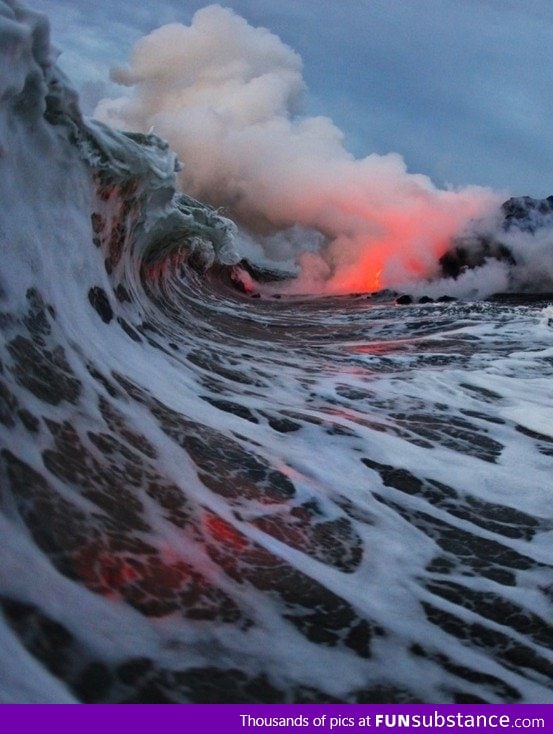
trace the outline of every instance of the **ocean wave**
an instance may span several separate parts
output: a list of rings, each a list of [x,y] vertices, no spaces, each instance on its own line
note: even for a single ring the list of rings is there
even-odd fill
[[[541,304],[445,303],[395,307],[392,297],[274,298],[282,281],[255,299],[244,294],[286,274],[242,261],[239,230],[223,213],[176,190],[177,158],[155,134],[120,133],[80,116],[76,95],[55,64],[46,19],[11,1],[0,4],[2,67],[0,122],[2,213],[0,420],[2,437],[0,510],[1,700],[9,702],[256,702],[549,701],[551,694],[549,574],[551,519],[548,515],[553,438],[550,427],[551,323]]]

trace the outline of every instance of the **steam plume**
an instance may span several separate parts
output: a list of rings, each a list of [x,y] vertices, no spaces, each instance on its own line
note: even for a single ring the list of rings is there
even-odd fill
[[[283,253],[294,256],[302,268],[297,290],[336,292],[366,291],[405,283],[415,278],[433,275],[451,237],[475,217],[481,217],[499,205],[497,194],[475,186],[456,191],[436,189],[428,177],[409,173],[401,156],[393,153],[356,159],[344,148],[342,132],[327,118],[300,116],[303,85],[301,58],[269,30],[253,27],[230,10],[212,4],[196,13],[190,26],[171,23],[136,42],[129,66],[112,71],[113,80],[133,88],[131,96],[100,102],[95,116],[111,125],[145,133],[151,129],[168,140],[186,166],[180,174],[183,190],[216,206],[222,206],[262,242],[288,241]],[[302,252],[302,242],[316,242]]]

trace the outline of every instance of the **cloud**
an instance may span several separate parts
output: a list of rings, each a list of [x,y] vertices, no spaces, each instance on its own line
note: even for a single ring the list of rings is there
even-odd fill
[[[441,185],[483,184],[518,194],[550,195],[553,148],[548,127],[553,114],[553,97],[548,72],[553,41],[553,6],[549,0],[426,0],[424,4],[403,0],[278,0],[225,0],[225,4],[247,19],[251,25],[268,27],[302,55],[307,86],[306,107],[311,114],[328,114],[344,133],[346,146],[359,157],[369,152],[401,152],[410,170],[423,171]],[[59,62],[79,89],[86,81],[107,83],[109,66],[122,63],[135,40],[161,25],[173,22],[189,23],[194,12],[207,3],[197,0],[158,0],[154,3],[130,3],[126,0],[33,0],[32,6],[49,14],[53,25],[55,42],[63,51]],[[93,97],[87,94],[85,112],[91,114]],[[108,83],[109,97],[118,95]]]

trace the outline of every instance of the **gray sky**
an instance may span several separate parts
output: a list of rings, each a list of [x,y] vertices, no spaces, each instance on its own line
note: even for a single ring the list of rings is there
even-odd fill
[[[553,137],[550,132],[553,109],[553,2],[549,0],[229,0],[219,3],[236,11],[252,24],[267,27],[302,56],[308,92],[305,101],[305,114],[326,114],[344,131],[347,148],[357,156],[394,151],[402,154],[411,172],[426,173],[439,185],[483,184],[510,194],[553,195]],[[150,30],[169,22],[189,23],[195,10],[210,3],[193,0],[160,0],[145,2],[126,0],[25,0],[31,7],[49,14],[55,44],[63,51],[59,62],[80,92],[84,109],[89,114],[100,97],[122,95],[109,81],[109,68],[126,60],[135,41]]]

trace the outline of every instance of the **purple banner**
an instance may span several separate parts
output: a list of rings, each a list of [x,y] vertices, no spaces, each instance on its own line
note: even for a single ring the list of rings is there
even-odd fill
[[[157,734],[179,734],[186,732],[199,732],[205,734],[258,734],[277,731],[300,734],[350,734],[362,732],[457,732],[503,732],[540,731],[545,733],[553,731],[553,707],[549,704],[491,704],[485,705],[461,704],[366,704],[304,704],[284,705],[250,704],[118,705],[13,705],[0,705],[0,732],[36,732],[41,734],[55,730],[56,734],[67,732],[79,734]]]

